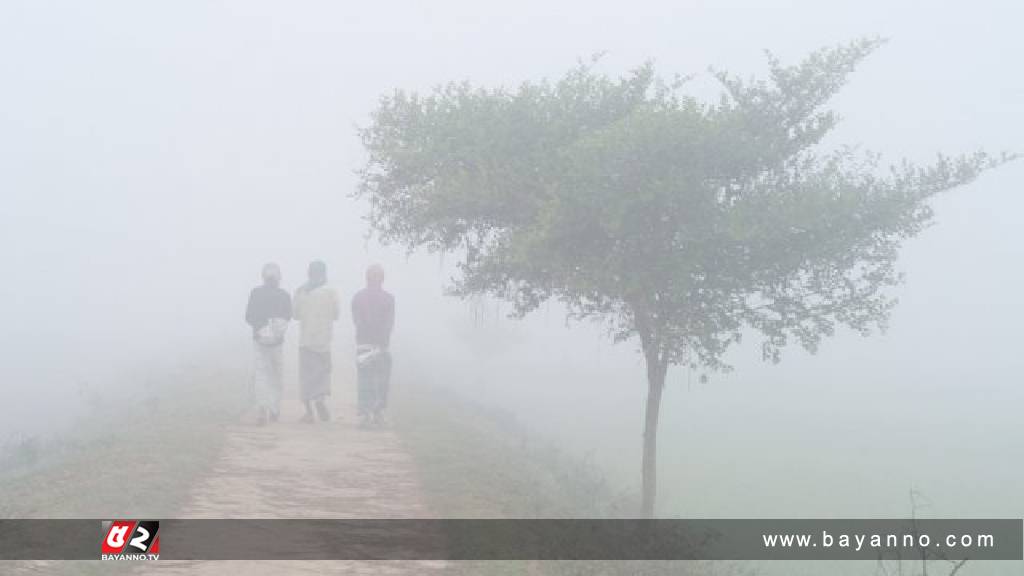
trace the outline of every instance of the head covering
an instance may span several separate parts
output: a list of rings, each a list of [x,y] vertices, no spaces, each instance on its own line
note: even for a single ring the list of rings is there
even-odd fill
[[[325,284],[327,280],[327,271],[326,264],[320,260],[315,260],[310,263],[308,269],[308,281],[305,286],[306,291],[312,290]]]
[[[385,275],[383,267],[379,264],[376,263],[369,266],[366,270],[365,275],[367,284],[378,286],[383,282]]]
[[[276,283],[280,281],[281,277],[281,271],[279,266],[275,263],[270,262],[264,265],[261,272],[261,276],[265,283]]]

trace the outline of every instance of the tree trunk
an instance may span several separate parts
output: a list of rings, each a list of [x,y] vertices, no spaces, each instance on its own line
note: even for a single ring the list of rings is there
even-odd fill
[[[657,351],[645,351],[645,355],[647,367],[648,393],[646,404],[643,440],[642,473],[642,498],[641,513],[644,518],[654,518],[657,487],[657,438],[660,406],[667,368],[667,364]]]

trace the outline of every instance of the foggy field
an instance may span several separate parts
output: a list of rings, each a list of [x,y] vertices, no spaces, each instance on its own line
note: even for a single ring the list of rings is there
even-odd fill
[[[105,517],[114,512],[136,516],[173,517],[187,499],[189,489],[195,477],[205,473],[219,454],[224,427],[242,410],[242,385],[245,375],[211,365],[183,367],[161,376],[150,376],[152,382],[145,396],[136,396],[128,401],[114,397],[103,398],[92,406],[92,414],[78,422],[71,431],[34,437],[35,441],[28,444],[16,444],[5,460],[5,469],[0,481],[4,496],[2,514],[8,518],[40,518]],[[194,399],[200,396],[206,400],[198,405]]]
[[[0,340],[0,520],[42,518],[586,518],[1024,518],[1024,227],[1024,77],[1019,73],[1024,9],[1006,0],[937,2],[515,2],[84,2],[11,0],[0,4]],[[318,564],[251,561],[228,565],[236,573],[683,574],[690,576],[894,576],[897,567],[862,561],[627,563],[494,562]],[[367,313],[352,298],[372,285],[372,263],[383,267],[383,289],[394,295],[393,330],[371,348],[392,357],[391,396],[380,426],[360,402],[357,322]],[[271,373],[256,346],[277,315],[247,325],[247,297],[260,284],[282,288],[289,305],[283,339],[281,421],[257,425],[273,413],[254,378]],[[219,573],[221,564],[161,561],[153,565],[88,562],[0,563],[0,574]],[[328,397],[310,394],[309,325],[295,303],[317,290],[334,292],[337,316],[317,350],[330,368]],[[968,561],[955,576],[1020,575],[1023,561]],[[951,565],[935,561],[926,576],[950,576]],[[327,270],[323,286],[308,270],[319,259]],[[901,576],[922,576],[919,564],[905,564]]]

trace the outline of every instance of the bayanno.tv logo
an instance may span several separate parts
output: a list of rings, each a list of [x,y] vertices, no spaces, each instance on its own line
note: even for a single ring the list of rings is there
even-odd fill
[[[159,536],[159,521],[114,520],[102,522],[101,560],[159,560],[160,545]]]

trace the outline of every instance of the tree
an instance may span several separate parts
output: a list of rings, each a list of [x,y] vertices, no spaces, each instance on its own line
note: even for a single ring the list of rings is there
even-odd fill
[[[903,162],[884,170],[878,156],[849,147],[821,152],[820,141],[836,126],[838,116],[825,106],[857,64],[881,44],[878,39],[866,39],[817,51],[795,66],[785,66],[769,54],[768,80],[748,81],[724,72],[712,72],[724,88],[720,100],[709,104],[683,93],[684,79],[666,83],[647,63],[617,81],[583,63],[556,82],[525,83],[514,89],[448,84],[426,95],[399,91],[381,99],[370,124],[359,132],[370,159],[362,170],[357,194],[369,200],[369,226],[383,241],[459,254],[459,272],[451,288],[456,295],[489,294],[510,300],[520,317],[550,298],[563,301],[572,317],[605,320],[615,341],[637,341],[646,363],[648,393],[643,437],[642,514],[654,515],[659,409],[668,366],[687,364],[709,372],[729,369],[722,356],[746,331],[761,335],[764,358],[775,362],[791,340],[812,351],[841,324],[865,334],[883,328],[894,301],[885,291],[901,279],[893,267],[901,241],[919,233],[932,217],[926,200],[938,192],[962,185],[1012,156],[991,157],[981,152],[952,158],[941,156],[928,167]]]

